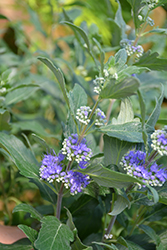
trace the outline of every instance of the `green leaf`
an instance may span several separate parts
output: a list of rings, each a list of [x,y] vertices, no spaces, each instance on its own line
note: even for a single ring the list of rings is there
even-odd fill
[[[0,249],[3,250],[32,250],[32,246],[30,241],[26,238],[19,240],[16,242],[12,244],[4,244],[0,243]]]
[[[147,67],[152,70],[160,71],[162,70],[166,71],[167,69],[167,59],[157,57],[160,55],[156,52],[155,52],[151,54],[151,51],[146,51],[148,52],[144,53],[142,57],[140,57],[139,61],[137,61],[134,65],[142,67]]]
[[[72,91],[69,92],[69,100],[70,108],[67,120],[66,131],[67,135],[70,135],[72,133],[76,133],[76,126],[80,125],[79,124],[79,122],[76,122],[76,113],[78,108],[80,108],[80,106],[84,106],[87,105],[87,96],[84,90],[80,85],[76,84],[75,85]]]
[[[39,232],[37,240],[35,242],[35,247],[39,250],[61,250],[59,249],[65,250],[69,250],[71,249],[70,244],[74,239],[74,237],[72,231],[65,225],[60,222],[56,217],[52,216],[46,216],[41,220],[42,224],[42,226]]]
[[[65,84],[65,81],[62,73],[60,69],[55,66],[50,60],[44,57],[38,57],[38,59],[44,63],[54,74],[57,80],[59,85],[64,97],[66,102],[69,108],[69,101],[67,95]]]
[[[26,130],[31,131],[43,136],[47,137],[51,137],[55,138],[59,140],[61,139],[60,136],[52,134],[50,134],[47,132],[45,130],[42,125],[38,121],[34,120],[30,121],[20,121],[16,123],[12,123],[12,127],[19,128],[22,130]]]
[[[35,26],[36,30],[40,32],[46,37],[47,37],[47,35],[43,28],[42,27],[40,21],[36,12],[34,11],[28,6],[28,8],[27,9],[30,16],[30,20],[33,24]]]
[[[6,130],[6,131],[11,129],[9,128],[11,128],[9,124],[10,118],[10,113],[6,110],[4,110],[0,109],[0,131]]]
[[[127,54],[125,49],[121,49],[115,54],[114,58],[115,56],[115,67],[117,68],[117,72],[118,71],[124,66],[127,61]]]
[[[73,90],[69,92],[69,99],[70,105],[70,109],[72,112],[74,116],[76,116],[76,112],[79,107],[80,109],[80,106],[83,106],[87,105],[87,96],[84,90],[79,84],[75,84]]]
[[[133,121],[133,120],[137,121],[139,120],[134,119],[134,114],[132,106],[130,99],[126,98],[121,101],[120,112],[117,118],[118,119],[114,118],[112,120],[112,124],[122,124]]]
[[[27,213],[30,213],[32,218],[34,218],[40,221],[42,219],[42,215],[35,209],[30,205],[28,204],[23,204],[23,203],[18,205],[13,209],[13,213],[20,211],[23,211]]]
[[[7,93],[4,103],[4,105],[8,106],[9,105],[14,104],[18,102],[22,101],[28,98],[36,91],[40,88],[39,87],[30,85],[30,86],[19,87],[13,90],[8,93]]]
[[[124,79],[118,82],[117,83],[114,79],[110,80],[102,90],[99,96],[102,99],[117,99],[124,98],[128,96],[133,95],[137,90],[139,86],[139,81],[136,79],[138,78],[130,77],[125,79]]]
[[[126,198],[120,195],[117,195],[117,198],[115,202],[114,201],[114,205],[112,211],[108,214],[114,216],[115,216],[119,214],[123,211],[128,207],[130,208],[130,201]]]
[[[139,228],[143,230],[153,241],[158,246],[160,243],[160,238],[152,228],[146,225],[140,225]]]
[[[7,17],[1,14],[0,15],[0,19],[4,19],[9,20]]]
[[[110,245],[102,242],[97,242],[93,241],[92,243],[98,245],[106,247],[104,248],[107,249],[105,248],[112,250],[118,250],[118,249],[115,245],[111,243]],[[103,247],[102,249],[104,249]]]
[[[132,8],[133,14],[133,18],[134,24],[136,29],[139,28],[140,24],[141,24],[141,22],[138,17],[138,15],[140,14],[142,7],[146,4],[142,2],[144,1],[143,0],[127,0],[131,6]]]
[[[121,236],[120,236],[117,241],[118,243],[124,246],[129,250],[144,250],[144,249],[135,243],[131,241],[127,240],[126,240]]]
[[[133,122],[129,122],[121,124],[110,124],[105,126],[101,126],[99,130],[103,133],[109,136],[109,137],[113,137],[118,139],[122,141],[126,141],[134,143],[137,142],[143,142],[142,136],[141,123],[137,121],[136,122],[132,121]]]
[[[46,182],[45,182],[39,179],[31,179],[31,182],[35,184],[39,189],[41,195],[43,199],[44,199],[55,205],[57,201],[57,197],[55,187],[51,185],[53,184]]]
[[[91,51],[90,47],[90,43],[87,35],[83,29],[77,26],[70,22],[64,21],[63,21],[60,23],[65,24],[71,27],[74,31],[79,33],[83,39],[86,45],[89,52]]]
[[[45,152],[49,152],[50,150],[50,148],[47,144],[44,139],[39,136],[35,134],[33,134],[31,135],[34,140],[39,144],[40,144],[45,151]]]
[[[29,149],[27,149],[23,143],[13,135],[8,135],[4,133],[0,132],[0,143],[1,147],[7,151],[10,155],[14,163],[18,168],[19,169],[21,174],[29,178],[39,178],[39,170],[38,163],[34,156]]]
[[[153,188],[148,185],[147,185],[137,178],[130,176],[129,175],[114,171],[104,167],[101,165],[98,165],[94,166],[88,166],[86,169],[82,170],[77,170],[77,171],[90,176],[94,181],[98,183],[98,185],[103,185],[101,186],[108,187],[119,188],[119,189],[130,186],[131,185],[134,183],[139,183],[142,185],[146,185],[150,190],[155,203],[156,203],[159,201],[159,197],[157,191]]]
[[[111,170],[100,165],[95,165],[97,166],[88,166],[86,169],[82,170],[77,170],[77,171],[90,176],[94,181],[98,183],[98,185],[101,185],[105,187],[109,187],[120,188],[127,187],[134,183],[137,183],[138,181],[139,180],[135,178],[125,174]],[[138,182],[141,183],[141,181]]]
[[[35,240],[37,239],[38,233],[36,230],[25,225],[18,225],[18,228],[22,230],[31,242],[34,243]]]
[[[113,47],[118,45],[120,42],[121,38],[121,34],[122,32],[120,27],[116,22],[116,21],[111,18],[108,18],[108,19],[110,26],[110,27],[112,31],[112,37],[111,44]]]
[[[121,5],[119,1],[117,0],[116,2],[118,3],[118,7],[117,11],[115,15],[115,19],[114,19],[116,23],[120,28],[121,32],[121,39],[127,38],[127,36],[125,32],[126,30],[126,24],[123,18],[122,13]]]
[[[156,98],[156,105],[153,111],[149,117],[146,123],[147,126],[149,126],[154,129],[155,126],[160,114],[161,110],[161,105],[163,101],[164,95],[164,89],[163,85],[161,85],[162,89],[161,90],[161,94],[158,100]]]
[[[74,250],[93,250],[92,247],[89,247],[83,244],[79,238],[77,232],[77,230],[73,222],[71,213],[70,212],[66,207],[68,219],[66,223],[69,228],[75,233],[73,234],[76,234],[74,241],[71,245],[71,249]]]
[[[130,142],[120,140],[116,138],[110,137],[106,135],[105,134],[103,138],[104,140],[104,158],[105,166],[108,166],[112,164],[114,165],[118,165],[118,164],[122,158],[124,154],[128,152],[132,147],[133,145],[135,145]]]
[[[145,67],[129,66],[125,65],[123,68],[123,69],[120,70],[118,76],[119,80],[120,80],[128,76],[130,76],[135,73],[136,74],[140,74],[144,71],[150,71],[150,69]]]

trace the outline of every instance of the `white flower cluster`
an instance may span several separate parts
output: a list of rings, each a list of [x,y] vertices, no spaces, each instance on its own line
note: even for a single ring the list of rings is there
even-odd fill
[[[104,234],[104,238],[107,239],[112,239],[113,235],[111,234]]]
[[[76,115],[76,119],[77,119],[82,123],[86,125],[90,122],[90,119],[88,118],[91,111],[92,111],[90,107],[88,106],[82,106],[78,109],[77,110]]]
[[[167,155],[167,126],[165,126],[165,128],[161,130],[156,130],[151,136],[152,142],[151,147],[161,155]]]
[[[102,77],[96,77],[95,81],[94,79],[93,82],[95,86],[94,88],[94,92],[97,92],[95,93],[100,94],[101,91],[105,81],[106,80]]]
[[[104,125],[106,121],[106,117],[103,111],[101,111],[98,107],[95,111],[96,118],[95,123],[96,126],[100,126]]]
[[[148,4],[149,9],[152,9],[158,4],[159,0],[146,0],[147,6]]]

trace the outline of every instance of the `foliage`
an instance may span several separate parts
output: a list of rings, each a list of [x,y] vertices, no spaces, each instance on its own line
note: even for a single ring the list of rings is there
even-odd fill
[[[167,85],[166,80],[167,73],[166,44],[164,44],[160,55],[155,49],[159,41],[163,39],[167,32],[166,27],[156,27],[150,16],[158,7],[161,11],[167,1],[135,0],[119,1],[107,0],[103,2],[87,1],[57,1],[57,5],[51,1],[32,1],[27,1],[20,7],[30,15],[30,21],[37,35],[31,36],[23,30],[21,22],[11,22],[4,14],[0,16],[8,25],[0,43],[0,71],[1,75],[0,92],[0,156],[1,160],[0,179],[1,190],[0,195],[4,208],[4,213],[0,212],[0,217],[5,224],[16,225],[25,233],[28,239],[21,240],[11,245],[0,244],[0,249],[37,249],[41,250],[54,249],[90,250],[115,249],[150,249],[165,250],[167,226],[166,222],[167,188],[167,173],[166,169],[167,151],[167,131],[166,114]],[[20,197],[26,190],[31,190],[34,196],[31,201]],[[144,41],[153,36],[153,45],[144,51]],[[9,208],[9,203],[12,199],[15,205],[12,213]],[[133,25],[128,27],[130,14],[132,13]]]

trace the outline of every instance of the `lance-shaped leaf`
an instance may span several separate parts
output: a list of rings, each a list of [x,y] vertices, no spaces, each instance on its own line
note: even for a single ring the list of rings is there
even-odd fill
[[[52,216],[46,216],[41,220],[42,224],[42,226],[38,235],[38,237],[36,241],[35,242],[35,247],[39,250],[61,250],[59,249],[65,250],[69,250],[71,249],[70,244],[74,239],[74,237],[73,233],[69,228],[69,227],[61,223],[56,217]]]
[[[105,126],[99,127],[101,128],[99,130],[103,133],[109,136],[110,137],[118,138],[119,140],[126,141],[134,143],[135,142],[143,142],[142,136],[141,123],[137,121],[131,121],[133,122],[129,122],[122,124],[110,124]]]
[[[146,225],[140,225],[139,228],[143,230],[155,243],[157,246],[159,245],[161,240],[160,239],[160,238],[152,228]]]
[[[23,204],[23,203],[18,205],[13,209],[13,213],[20,211],[23,211],[27,213],[30,213],[32,218],[34,218],[40,221],[42,219],[42,215],[35,209],[30,205],[28,204]]]
[[[69,106],[69,101],[67,95],[65,84],[65,81],[62,73],[60,69],[55,66],[48,58],[42,57],[38,57],[38,59],[44,63],[54,74],[57,80],[61,90],[63,94],[65,100],[68,106]]]
[[[118,6],[117,13],[116,11],[115,17],[115,21],[120,28],[121,30],[121,39],[123,39],[127,37],[126,32],[125,34],[126,28],[126,24],[123,18],[122,13],[121,5],[119,1],[117,0]]]
[[[30,241],[26,238],[19,240],[16,242],[12,244],[4,244],[0,243],[0,249],[3,250],[32,250],[32,245]]]
[[[118,82],[117,83],[114,79],[110,80],[102,90],[99,97],[102,99],[115,99],[126,98],[126,97],[134,94],[137,90],[139,86],[139,82],[138,79],[133,77],[128,77],[130,78],[126,78]]]
[[[161,106],[164,96],[164,87],[165,86],[161,85],[162,89],[161,90],[161,94],[158,100],[156,100],[156,105],[153,111],[149,117],[146,123],[146,125],[152,127],[150,128],[154,128],[159,117],[161,110]]]
[[[98,245],[96,246],[97,250],[103,250],[104,248],[102,246],[106,247],[105,248],[105,249],[114,250],[119,250],[115,245],[111,243],[110,245],[106,243],[101,242],[97,242],[93,241],[92,243]]]
[[[0,131],[5,130],[10,130],[10,124],[9,126],[10,117],[10,113],[6,110],[0,109]]]
[[[108,214],[114,216],[115,216],[119,214],[123,211],[128,207],[130,208],[130,201],[126,198],[120,195],[118,195],[116,201],[115,200],[114,205],[112,211]]]
[[[124,66],[127,61],[127,54],[125,49],[121,49],[115,54],[114,58],[115,56],[115,67],[117,68],[117,72],[118,71]]]
[[[34,244],[34,241],[37,239],[38,233],[36,230],[25,225],[18,225],[18,228],[22,230],[30,241]]]
[[[0,132],[0,145],[4,150],[8,152],[15,165],[17,166],[20,171],[21,174],[29,178],[38,178],[39,172],[38,162],[37,161],[34,156],[29,149],[27,149],[25,145],[18,139],[13,135],[8,135],[2,132]]]
[[[109,169],[104,167],[101,165],[98,165],[94,166],[88,166],[86,169],[82,170],[77,170],[77,171],[90,176],[94,181],[98,183],[98,185],[101,185],[105,187],[112,187],[121,189],[122,188],[127,187],[133,184],[134,183],[138,183],[142,185],[146,185],[150,190],[151,192],[155,203],[158,202],[159,198],[157,191],[153,188],[143,182],[137,178],[115,171]]]
[[[127,0],[131,6],[132,8],[133,14],[133,18],[136,30],[138,27],[139,29],[139,27],[142,22],[139,20],[138,15],[140,15],[140,13],[142,9],[145,4],[143,1],[144,0]]]
[[[22,130],[28,130],[43,136],[48,137],[52,137],[60,140],[61,139],[60,136],[54,135],[55,134],[50,134],[47,132],[46,132],[44,128],[41,124],[41,123],[35,120],[30,120],[32,121],[21,121],[14,123],[12,123],[12,127],[16,128],[20,128]]]
[[[78,32],[83,39],[86,45],[89,52],[91,51],[90,47],[90,43],[87,35],[83,29],[77,26],[72,23],[67,21],[64,21],[60,23],[65,24],[69,26],[76,32]]]
[[[4,105],[9,105],[22,101],[26,99],[36,91],[40,88],[36,85],[29,84],[31,85],[26,85],[20,86],[14,89],[7,93],[7,94],[4,101]]]
[[[126,247],[126,249],[133,250],[144,250],[144,249],[135,243],[131,241],[127,240],[126,240],[122,237],[120,236],[117,241],[118,243]]]
[[[137,61],[134,65],[141,67],[146,67],[152,70],[158,70],[156,71],[162,70],[167,71],[167,59],[165,58],[159,58],[159,54],[156,52],[155,52],[151,54],[151,51],[146,51],[148,52],[144,53],[142,57],[140,57],[139,61]]]

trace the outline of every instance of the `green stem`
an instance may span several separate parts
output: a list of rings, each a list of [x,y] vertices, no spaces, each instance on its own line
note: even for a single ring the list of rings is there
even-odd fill
[[[96,108],[97,108],[99,101],[99,99],[98,99],[93,108],[88,118],[88,119],[92,120],[91,119],[94,113]],[[81,132],[80,137],[78,141],[79,144],[82,140],[85,134],[87,127],[87,126],[86,124],[83,128],[83,130]]]
[[[65,183],[62,183],[58,194],[57,204],[56,217],[60,220],[61,207],[63,194],[64,184]]]
[[[147,208],[142,205],[140,208],[139,213],[138,217],[137,215],[136,218],[136,219],[132,228],[130,232],[129,236],[131,236],[136,227],[137,225],[138,227],[138,224],[141,218],[147,209]]]

